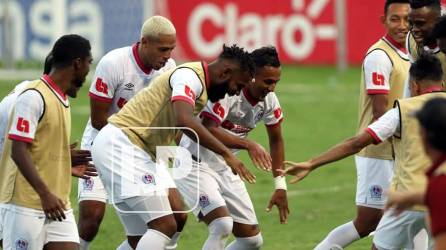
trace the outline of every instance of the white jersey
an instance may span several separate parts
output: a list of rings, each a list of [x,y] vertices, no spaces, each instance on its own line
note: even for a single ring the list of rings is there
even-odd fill
[[[156,70],[151,69],[144,66],[138,54],[138,50],[139,42],[131,46],[125,47],[113,50],[107,53],[99,62],[96,69],[94,77],[89,90],[89,96],[93,99],[111,104],[108,114],[109,116],[119,111],[127,102],[132,97],[143,88],[148,86],[152,79],[164,72],[176,66],[174,59],[169,59],[163,68]],[[91,119],[89,119],[84,132],[82,140],[82,148],[89,149],[98,132],[91,124]]]
[[[12,91],[5,97],[3,99],[0,103],[0,152],[4,151],[3,150],[3,146],[8,128],[7,128],[9,121],[9,116],[12,109],[16,101],[17,97],[22,90],[26,87],[29,82],[30,81],[24,81],[15,86],[14,90]]]
[[[243,138],[247,136],[248,132],[255,128],[258,122],[263,121],[266,126],[273,126],[277,125],[282,121],[283,117],[282,111],[278,100],[274,92],[269,93],[262,102],[257,102],[251,97],[245,88],[239,96],[230,96],[226,95],[225,98],[215,103],[208,101],[207,105],[200,114],[200,117],[207,117],[212,119],[224,129],[230,133],[239,137]],[[199,146],[199,156],[197,150],[197,143],[184,134],[179,145],[187,148],[193,156],[205,162],[216,171],[220,171],[225,169],[226,164],[223,158],[217,154],[203,147]],[[233,149],[234,154],[239,150]]]

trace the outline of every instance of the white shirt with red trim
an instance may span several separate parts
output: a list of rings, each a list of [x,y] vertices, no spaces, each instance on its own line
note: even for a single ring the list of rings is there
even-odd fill
[[[203,90],[203,86],[197,74],[192,69],[186,68],[179,68],[171,75],[170,80],[170,85],[172,89],[172,94],[171,101],[175,101],[180,100],[185,101],[195,107],[195,102],[198,97],[202,94]]]
[[[24,88],[28,85],[29,81],[23,81],[15,86],[14,90],[12,91],[5,97],[3,99],[0,103],[0,152],[2,152],[5,139],[8,129],[7,127],[9,123],[9,116],[16,101],[18,96]]]
[[[376,121],[369,125],[366,130],[373,138],[375,144],[379,143],[387,139],[396,134],[400,134],[400,119],[399,112],[398,108],[394,108],[389,110]]]
[[[262,121],[267,126],[275,126],[280,124],[283,119],[283,114],[280,104],[276,95],[272,92],[267,95],[263,101],[257,102],[251,97],[245,88],[239,96],[230,96],[226,95],[225,98],[215,103],[208,101],[207,105],[200,114],[200,117],[206,117],[213,120],[228,132],[241,138],[245,138],[251,130],[255,128],[257,123]],[[213,170],[218,171],[227,169],[226,164],[223,158],[217,154],[205,148],[200,146],[200,159],[208,164]],[[186,148],[198,159],[197,148],[197,143],[184,134],[179,145]],[[235,153],[239,152],[236,148],[232,150]]]
[[[174,59],[169,59],[163,68],[156,70],[151,69],[144,66],[140,59],[137,51],[139,43],[132,46],[125,47],[112,50],[102,57],[97,66],[93,80],[90,86],[89,93],[90,98],[102,102],[111,104],[108,114],[109,116],[117,112],[138,92],[149,85],[152,79],[166,71],[176,67]],[[88,149],[91,145],[98,132],[91,124],[91,119],[89,119],[85,128],[82,140],[82,148]]]
[[[393,69],[392,63],[390,59],[384,51],[380,50],[374,50],[365,57],[363,65],[364,69],[364,75],[366,87],[367,94],[388,94],[390,90],[390,86],[389,81],[391,73]]]

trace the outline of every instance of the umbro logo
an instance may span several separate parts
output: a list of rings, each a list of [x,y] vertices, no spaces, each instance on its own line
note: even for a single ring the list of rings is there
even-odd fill
[[[132,90],[134,88],[134,84],[130,83],[128,83],[123,86],[125,86],[125,90]]]

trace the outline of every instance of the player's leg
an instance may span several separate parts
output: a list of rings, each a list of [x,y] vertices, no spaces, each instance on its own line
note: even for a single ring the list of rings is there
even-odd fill
[[[45,241],[44,250],[57,250],[62,249],[71,250],[75,250],[79,249],[79,237],[75,219],[72,209],[64,213],[66,218],[62,221],[47,220],[44,226],[46,236]]]
[[[176,249],[178,240],[179,240],[180,236],[181,233],[186,223],[187,219],[187,213],[182,211],[185,211],[185,207],[182,201],[179,191],[175,188],[169,188],[169,200],[172,210],[173,212],[174,210],[174,215],[177,226],[177,232],[172,236],[171,240],[166,248],[167,249]]]
[[[176,179],[175,183],[188,208],[201,220],[205,222],[208,226],[208,236],[204,244],[202,249],[209,250],[223,250],[227,239],[232,230],[233,222],[232,218],[230,217],[224,200],[220,193],[219,181],[220,177],[204,163],[199,164],[195,162],[191,172],[186,176],[180,179]]]
[[[79,213],[78,228],[80,239],[80,250],[88,250],[90,244],[98,233],[100,225],[105,214],[107,198],[107,194],[103,185],[99,177],[98,176],[87,179],[78,179],[78,195]],[[91,150],[92,141],[83,138],[81,145],[81,149],[87,150]]]
[[[229,212],[234,221],[232,232],[236,239],[227,246],[226,250],[239,250],[246,249],[253,250],[260,249],[263,244],[263,238],[260,231],[253,204],[245,185],[238,175],[234,175],[229,169],[221,174],[222,183],[221,186],[223,197],[224,198]]]
[[[78,186],[79,214],[78,228],[79,232],[80,240],[80,250],[88,250],[90,242],[94,239],[98,232],[100,225],[105,214],[106,204],[106,193],[101,181],[99,177],[94,177],[87,180],[79,179]]]
[[[386,199],[384,190],[388,190],[393,174],[393,161],[388,160],[384,160],[355,156],[355,160],[357,171],[357,179],[356,202],[357,212],[356,217],[351,221],[339,226],[331,231],[315,248],[317,250],[326,250],[335,247],[341,249],[349,245],[353,242],[367,236],[375,230],[382,216],[382,212]]]
[[[424,212],[407,210],[398,216],[393,215],[394,210],[387,210],[384,214],[375,232],[373,242],[375,249],[383,250],[390,249],[414,249],[414,245],[413,240],[418,233],[423,229],[426,228],[425,217],[426,213]],[[433,238],[429,234],[429,239]]]

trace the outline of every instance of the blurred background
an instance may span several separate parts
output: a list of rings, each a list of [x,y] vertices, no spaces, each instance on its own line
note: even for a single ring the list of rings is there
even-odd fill
[[[357,108],[361,62],[368,48],[385,33],[379,18],[384,13],[384,0],[152,0],[0,0],[0,100],[20,81],[39,78],[43,69],[43,60],[58,37],[68,33],[77,33],[91,40],[94,63],[98,62],[102,55],[113,49],[130,45],[139,40],[140,26],[151,15],[158,14],[169,18],[177,28],[177,45],[172,56],[178,63],[191,60],[211,60],[219,54],[223,43],[229,44],[236,43],[250,50],[266,45],[276,45],[283,65],[281,80],[275,90],[282,106],[285,119],[282,125],[287,160],[303,161],[325,150],[332,145],[355,134],[357,121]],[[291,211],[286,225],[280,225],[277,210],[267,213],[265,209],[275,186],[270,173],[264,173],[254,168],[247,154],[243,153],[239,156],[257,177],[256,185],[247,185],[254,204],[264,239],[264,250],[289,249],[303,250],[312,249],[333,228],[351,220],[355,214],[354,202],[356,182],[356,172],[352,157],[319,170],[296,185],[288,185],[289,206]],[[98,234],[90,249],[115,249],[125,237],[122,227],[110,205]],[[90,113],[88,90],[90,83],[89,77],[77,99],[71,101],[72,123],[72,141],[80,140]],[[180,240],[178,250],[200,249],[207,236],[207,228],[190,216]],[[268,137],[262,125],[248,136],[268,148]],[[371,237],[350,245],[349,250],[370,249]],[[71,202],[77,213],[77,180],[73,179]],[[93,67],[90,76],[95,72]]]

